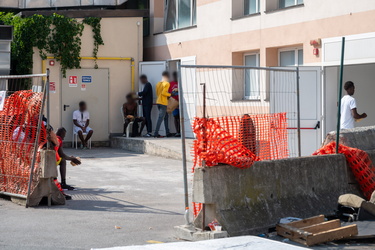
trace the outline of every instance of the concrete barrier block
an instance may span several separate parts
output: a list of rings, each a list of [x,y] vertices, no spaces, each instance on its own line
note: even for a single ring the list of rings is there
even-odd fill
[[[356,187],[349,184],[348,167],[344,155],[328,155],[270,161],[257,162],[251,168],[242,170],[231,166],[222,165],[210,168],[196,170],[194,176],[193,202],[215,204],[206,207],[214,210],[214,216],[230,236],[258,233],[276,225],[280,218],[289,216],[305,218],[320,214],[333,214],[337,206],[337,201],[339,196],[348,192],[360,194]],[[202,219],[198,219],[195,225],[200,228]],[[206,223],[210,222],[212,218],[206,218]]]
[[[352,129],[342,130],[340,132],[340,144],[342,144],[346,146],[356,148],[367,151],[371,150],[375,150],[375,126],[369,126],[367,127],[361,127]],[[333,141],[336,141],[336,131],[331,131],[327,136],[323,144],[325,145]]]

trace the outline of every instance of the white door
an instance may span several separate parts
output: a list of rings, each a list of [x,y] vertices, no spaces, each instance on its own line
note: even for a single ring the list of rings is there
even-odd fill
[[[154,61],[150,62],[140,62],[139,65],[139,71],[141,76],[142,74],[146,75],[153,88],[153,96],[154,100],[153,102],[154,104],[151,115],[153,131],[155,130],[156,125],[158,118],[158,110],[156,104],[156,95],[155,88],[158,82],[161,80],[163,71],[165,71],[167,67],[167,65],[166,61]],[[160,132],[159,133],[163,135],[165,134],[164,122],[163,122],[160,128]],[[142,84],[139,84],[140,88],[141,92],[143,88]],[[142,110],[140,107],[140,113],[138,114],[142,114]]]
[[[80,101],[86,101],[90,115],[90,127],[94,130],[93,141],[109,141],[109,69],[75,69],[67,71],[67,77],[62,79],[61,83],[62,96],[61,100],[62,100],[61,106],[62,110],[62,126],[67,130],[66,141],[71,141],[72,137],[73,121],[72,113],[78,109],[78,105]]]
[[[310,155],[321,146],[321,131],[320,127],[321,121],[321,72],[320,67],[303,67],[300,67],[300,102],[301,134],[301,155],[306,157]],[[290,157],[298,157],[297,114],[296,75],[293,73],[288,73],[275,71],[271,73],[270,81],[271,93],[271,101],[270,105],[272,113],[287,112],[288,126],[288,140]]]
[[[321,147],[322,140],[321,117],[322,119],[321,94],[321,67],[313,67],[301,66],[300,69],[300,99],[301,121],[301,132],[302,156],[306,156],[310,155],[315,151]]]
[[[184,110],[185,137],[189,138],[195,138],[194,133],[192,127],[194,120],[196,116],[196,89],[197,85],[196,76],[196,68],[182,68],[181,73],[180,71],[181,77],[182,85],[181,85],[184,92],[183,96]],[[180,58],[181,65],[196,65],[196,57],[194,56],[192,57]]]

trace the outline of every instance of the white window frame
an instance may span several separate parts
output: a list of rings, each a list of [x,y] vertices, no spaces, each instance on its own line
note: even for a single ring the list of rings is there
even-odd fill
[[[287,8],[293,6],[299,5],[298,0],[294,0],[294,5],[289,6],[285,7],[281,7],[280,4],[281,0],[278,0],[278,3],[279,9]],[[303,4],[302,2],[301,4]]]
[[[261,100],[261,92],[260,94],[261,89],[260,76],[260,71],[258,71],[257,78],[258,85],[259,89],[259,95],[255,96],[246,96],[245,90],[246,86],[246,70],[244,70],[244,86],[243,84],[244,88],[244,99],[247,100]],[[260,54],[259,52],[256,52],[252,53],[245,53],[243,56],[243,65],[246,66],[246,56],[250,56],[255,55],[256,57],[256,63],[257,67],[260,67]]]
[[[167,1],[169,0],[165,0],[164,3],[164,31],[171,31],[185,28],[194,26],[194,16],[196,19],[196,13],[194,13],[194,8],[195,10],[197,9],[196,0],[190,0],[191,7],[190,12],[191,17],[190,21],[190,25],[186,27],[179,27],[178,23],[179,17],[179,8],[180,0],[176,0],[176,9],[175,22],[176,28],[174,29],[167,29],[167,24],[168,6]]]
[[[256,14],[260,12],[260,0],[256,0],[256,12],[254,13],[245,14],[246,9],[245,8],[246,4],[245,1],[247,0],[244,0],[243,3],[243,12],[244,16],[247,16]]]
[[[290,65],[291,67],[294,66],[303,66],[304,62],[303,61],[301,65],[299,65],[298,58],[299,60],[298,55],[298,51],[301,50],[303,51],[303,47],[289,47],[285,48],[282,48],[278,50],[278,64],[280,68],[281,66],[281,52],[294,51],[295,53],[295,65]]]

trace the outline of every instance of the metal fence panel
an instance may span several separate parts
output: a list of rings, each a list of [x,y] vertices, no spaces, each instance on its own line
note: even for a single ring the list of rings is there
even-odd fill
[[[9,76],[0,76],[0,96],[3,96],[0,107],[0,193],[25,197],[34,188],[38,181],[39,175],[39,167],[37,151],[39,147],[44,144],[47,140],[46,126],[41,126],[43,108],[45,104],[46,74],[39,74],[37,75]]]
[[[184,111],[185,133],[186,137],[194,137],[194,119],[205,118],[215,121],[223,131],[249,148],[262,160],[268,160],[299,156],[298,136],[299,132],[298,87],[298,71],[294,69],[270,68],[231,66],[197,66],[181,65],[181,75],[182,103]],[[245,135],[243,129],[244,124],[251,127],[246,129]]]

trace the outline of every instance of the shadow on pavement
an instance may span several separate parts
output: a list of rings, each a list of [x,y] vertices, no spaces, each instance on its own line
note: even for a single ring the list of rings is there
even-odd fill
[[[66,205],[60,206],[53,206],[53,208],[58,209],[64,209],[86,211],[99,211],[114,212],[137,213],[149,214],[172,215],[183,215],[183,214],[167,210],[154,208],[149,206],[147,206],[124,200],[124,199],[113,197],[111,197],[117,194],[124,194],[120,191],[110,191],[102,189],[91,189],[88,188],[84,189],[79,189],[79,191],[72,191],[68,194],[72,196],[72,200],[67,201]],[[43,209],[47,208],[46,203],[35,208],[38,209]]]

